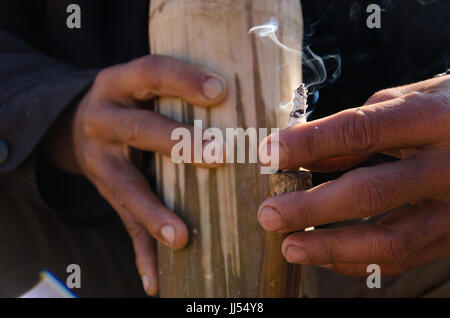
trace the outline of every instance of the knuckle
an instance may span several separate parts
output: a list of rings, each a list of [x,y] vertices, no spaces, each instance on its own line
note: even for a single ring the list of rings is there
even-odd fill
[[[410,240],[399,232],[395,232],[392,230],[388,230],[388,234],[385,236],[385,240],[382,242],[381,247],[386,258],[385,261],[397,264],[407,265],[406,257],[409,253],[411,246]]]
[[[398,93],[397,95],[394,90],[390,89],[385,89],[380,91],[379,91],[372,95],[369,99],[367,103],[371,104],[374,103],[378,103],[389,100],[394,99],[398,97]]]
[[[145,117],[140,116],[136,116],[130,115],[127,120],[124,120],[124,126],[127,128],[122,132],[125,134],[124,138],[129,142],[133,142],[141,139],[142,137],[143,132],[147,129],[148,125],[148,123]]]
[[[450,131],[449,127],[450,103],[450,93],[448,90],[437,88],[433,88],[423,92],[413,92],[408,94],[403,97],[405,104],[409,106],[410,110],[412,106],[418,118],[422,118],[424,122],[423,124],[425,129],[433,131],[437,142],[444,140],[448,140],[448,134]]]
[[[74,129],[78,132],[80,132],[82,136],[91,137],[96,135],[99,127],[102,125],[98,118],[102,116],[99,113],[99,104],[97,100],[92,100],[92,97],[89,93],[80,103],[77,109],[74,120]]]
[[[131,62],[130,64],[135,71],[137,76],[144,77],[144,76],[148,76],[148,74],[153,68],[153,57],[151,56],[144,56],[146,57],[139,58]]]
[[[378,150],[380,146],[379,126],[375,119],[370,114],[368,111],[358,108],[358,109],[349,111],[349,117],[344,126],[342,139],[347,150],[351,153],[357,154],[361,153],[364,154]]]
[[[311,226],[314,226],[312,218],[312,209],[310,205],[302,198],[302,192],[290,192],[281,194],[286,200],[293,203],[292,208],[287,208],[280,204],[275,201],[271,205],[275,207],[280,213],[283,225],[282,232],[290,232],[295,231],[302,230]]]
[[[316,158],[317,156],[317,148],[318,143],[314,142],[316,138],[312,137],[313,138],[307,138],[304,140],[307,153],[312,157],[310,158]],[[298,148],[300,148],[299,146]]]
[[[108,67],[103,69],[98,72],[93,84],[93,87],[102,89],[107,87],[109,83],[114,76],[113,74],[114,72],[114,67]]]
[[[137,191],[135,187],[131,187],[129,186],[129,182],[125,181],[118,181],[116,185],[110,185],[110,189],[109,192],[110,192],[113,199],[118,205],[119,206],[126,209],[127,211],[130,204],[130,203],[134,202],[135,197],[136,199]]]
[[[422,107],[430,103],[430,97],[432,94],[423,92],[413,91],[403,96],[403,100],[409,104],[414,104],[420,107]]]
[[[435,119],[444,118],[448,115],[450,104],[450,91],[448,90],[436,88],[436,89],[431,90],[426,93],[427,97],[427,101],[422,102],[426,103],[428,107],[426,108],[432,108],[433,112],[431,112],[432,117],[434,115]],[[422,96],[418,98],[423,98]],[[428,111],[431,109],[427,109]]]
[[[99,124],[98,120],[95,114],[90,115],[86,113],[81,118],[82,125],[81,126],[81,131],[83,135],[84,136],[89,138],[92,137],[96,136],[98,132]]]
[[[394,263],[396,270],[395,274],[398,275],[405,273],[415,268],[414,263],[411,261],[407,259],[403,259],[405,260],[398,261]]]
[[[138,78],[144,79],[147,83],[148,91],[141,93],[149,95],[152,92],[156,92],[161,90],[163,86],[160,74],[160,70],[166,68],[166,63],[163,57],[158,55],[151,55],[137,60],[136,70]]]
[[[423,118],[429,118],[433,116],[440,106],[439,97],[438,98],[439,93],[432,91],[424,92],[414,91],[404,95],[401,98],[404,104],[408,109],[410,111],[414,111],[418,117]]]
[[[129,234],[133,241],[138,241],[144,237],[146,234],[147,236],[147,231],[141,226],[138,224],[133,222],[133,223],[125,225]]]
[[[140,275],[143,275],[148,268],[149,266],[148,262],[144,254],[143,256],[142,253],[139,253],[135,251],[135,262],[136,268],[137,268]]]
[[[134,208],[133,202],[140,202],[146,198],[142,196],[142,190],[147,188],[148,186],[147,182],[145,178],[131,175],[129,176],[126,175],[122,176],[118,176],[110,185],[110,192],[113,199],[120,207],[124,208],[131,213]]]
[[[312,226],[311,223],[311,213],[309,208],[306,205],[296,206],[296,211],[295,215],[291,215],[287,214],[287,215],[282,212],[282,217],[284,225],[284,231],[291,231],[300,230]],[[281,208],[280,211],[282,211]]]
[[[308,138],[300,138],[300,142],[304,143],[300,147],[293,145],[290,147],[290,151],[294,150],[295,154],[294,158],[301,158],[305,152],[307,153],[309,158],[311,158],[314,162],[317,158],[321,158],[323,152],[323,148],[328,146],[328,138],[324,138],[320,132],[318,133],[314,133],[308,136]]]
[[[382,211],[387,207],[391,206],[393,201],[393,191],[390,183],[387,178],[381,177],[370,177],[360,181],[356,176],[350,183],[349,190],[347,191],[346,202],[346,206],[350,207],[358,212],[362,216],[366,217],[374,214],[374,213]],[[364,172],[366,168],[355,169],[354,172]],[[352,172],[347,175],[352,177]]]
[[[325,249],[326,253],[327,260],[326,261],[331,264],[338,263],[340,258],[341,252],[341,246],[340,242],[336,239],[329,239]]]
[[[127,190],[121,190],[115,189],[111,191],[114,199],[120,207],[125,208],[129,205],[130,201],[131,203],[132,201],[133,196],[134,198],[133,191]]]
[[[312,210],[310,206],[307,204],[302,204],[302,206],[298,208],[299,214],[299,220],[302,224],[302,226],[300,227],[307,228],[315,225],[317,224],[313,224]],[[305,200],[299,200],[300,202]]]

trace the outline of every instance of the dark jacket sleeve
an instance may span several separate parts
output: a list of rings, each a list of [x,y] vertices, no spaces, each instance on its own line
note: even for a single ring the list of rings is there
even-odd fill
[[[65,64],[40,53],[17,37],[3,30],[0,30],[0,139],[3,150],[3,162],[0,162],[0,173],[8,172],[22,163],[32,152],[43,136],[61,112],[89,88],[95,77],[96,71],[79,71]]]

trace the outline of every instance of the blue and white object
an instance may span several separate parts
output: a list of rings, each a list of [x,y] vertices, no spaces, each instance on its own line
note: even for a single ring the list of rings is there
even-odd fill
[[[49,271],[46,270],[42,272],[41,271],[40,276],[41,280],[36,286],[26,293],[19,298],[77,298],[77,296],[60,281]]]

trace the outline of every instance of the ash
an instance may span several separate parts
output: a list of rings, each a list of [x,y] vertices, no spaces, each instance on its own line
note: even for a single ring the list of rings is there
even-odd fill
[[[307,101],[308,95],[308,90],[305,84],[302,83],[295,91],[294,97],[292,102],[293,104],[293,109],[290,115],[288,126],[289,127],[293,126],[297,124],[306,122],[306,111],[308,107]]]

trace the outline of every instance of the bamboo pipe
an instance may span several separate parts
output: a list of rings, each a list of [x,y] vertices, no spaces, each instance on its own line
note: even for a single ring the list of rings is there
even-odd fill
[[[173,98],[160,98],[156,105],[156,110],[176,120],[192,125],[195,118],[203,120],[204,126],[224,129],[228,127],[257,128],[280,127],[280,122],[287,121],[288,114],[279,111],[280,101],[290,99],[292,92],[301,82],[301,58],[286,55],[283,51],[267,45],[247,33],[252,26],[266,23],[272,16],[280,20],[280,40],[290,42],[290,46],[300,49],[303,29],[300,1],[293,0],[152,0],[150,10],[150,45],[152,54],[170,55],[203,65],[223,76],[228,82],[228,97],[220,106],[206,110]],[[269,276],[265,276],[269,260],[273,270],[285,262],[278,250],[275,258],[271,252],[267,254],[267,238],[256,221],[256,212],[259,205],[269,194],[269,177],[261,174],[257,164],[230,164],[211,170],[185,165],[176,165],[168,158],[156,156],[157,187],[159,195],[167,206],[179,214],[191,230],[189,246],[180,251],[173,251],[163,246],[158,246],[161,297],[245,297],[268,296],[285,297],[287,288],[267,288]],[[278,275],[284,276],[288,275],[283,264]],[[288,279],[283,279],[278,286],[288,285]]]

